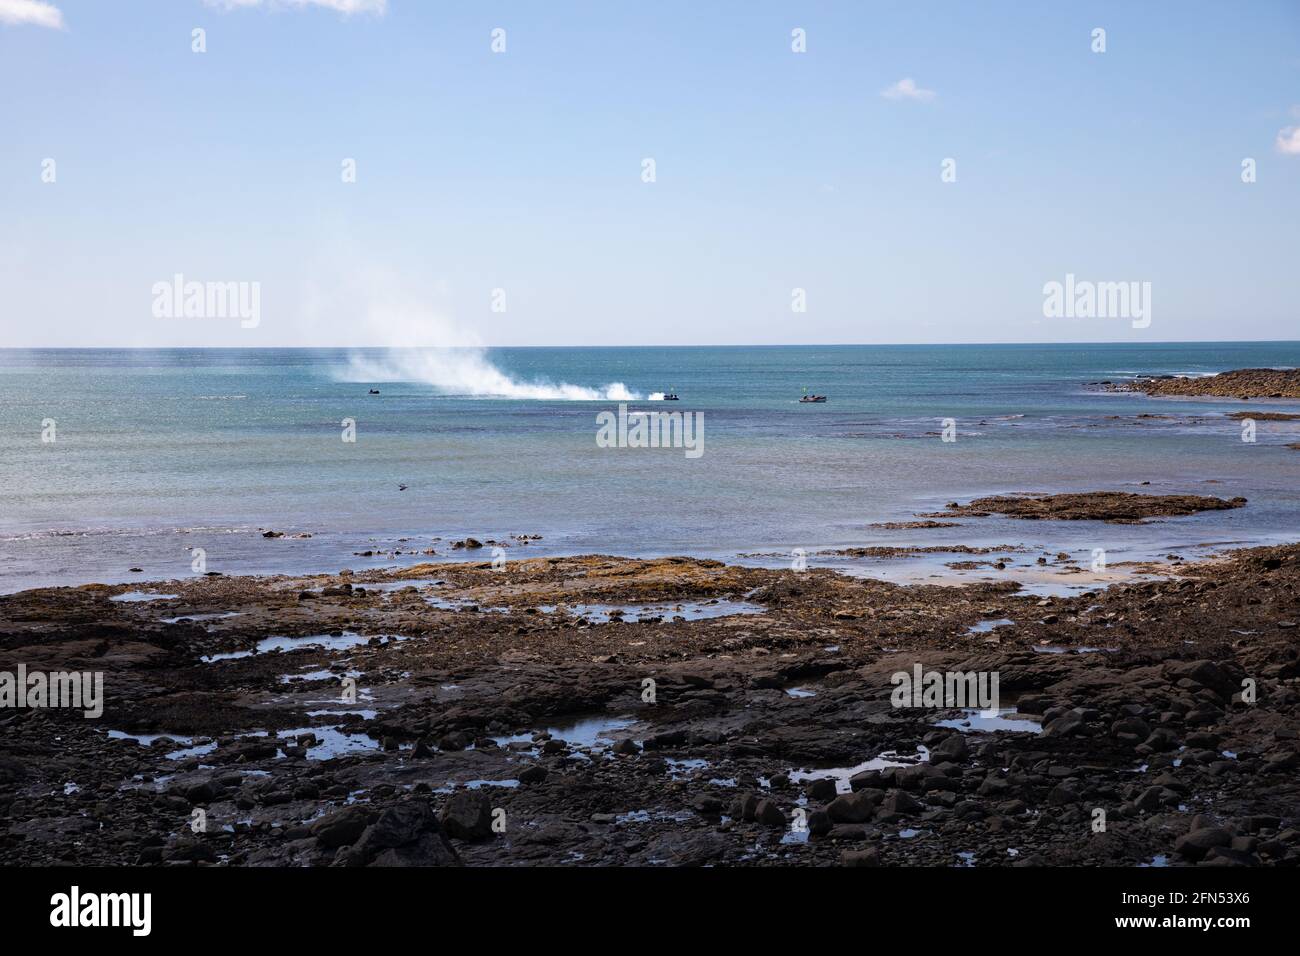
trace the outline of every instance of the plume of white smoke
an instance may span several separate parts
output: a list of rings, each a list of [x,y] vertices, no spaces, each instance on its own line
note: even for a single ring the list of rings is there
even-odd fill
[[[360,382],[423,382],[448,395],[536,400],[593,401],[599,400],[628,401],[640,397],[619,381],[593,387],[561,383],[518,380],[494,365],[479,337],[433,307],[432,301],[447,290],[441,286],[420,299],[400,294],[400,285],[387,270],[355,271],[350,293],[361,316],[360,339],[385,351],[354,351],[340,374],[342,380]]]
[[[424,382],[449,395],[539,400],[593,401],[598,400],[629,401],[638,398],[623,383],[617,382],[594,388],[564,383],[523,382],[511,377],[491,363],[483,348],[424,348],[390,349],[379,355],[354,353],[344,374],[345,380],[361,382]]]

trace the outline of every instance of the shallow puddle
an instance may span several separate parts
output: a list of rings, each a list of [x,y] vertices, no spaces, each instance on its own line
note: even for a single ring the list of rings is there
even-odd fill
[[[452,599],[444,598],[434,595],[423,594],[422,597],[426,604],[437,609],[451,611],[461,611],[494,614],[509,614],[511,609],[503,606],[491,606],[485,607],[475,601],[468,599]]]
[[[277,736],[282,743],[292,743],[297,737],[313,733],[317,739],[317,743],[307,748],[307,758],[314,760],[327,760],[335,757],[380,750],[380,743],[366,734],[345,732],[340,729],[341,724],[333,726],[318,726],[278,731]]]
[[[108,600],[115,602],[128,602],[126,603],[169,600],[178,598],[179,594],[173,594],[138,591],[130,591],[112,597]]]
[[[694,815],[691,811],[685,810],[671,812],[667,811],[657,811],[638,810],[616,815],[615,820],[616,824],[641,823],[646,823],[654,821],[684,823],[692,819]]]
[[[216,750],[218,746],[217,741],[209,741],[209,742],[195,745],[169,752],[164,756],[169,760],[179,760],[191,757],[196,757],[208,754]]]
[[[571,745],[597,751],[607,750],[614,742],[613,737],[616,731],[621,731],[636,724],[632,716],[613,717],[596,716],[581,719],[565,725],[546,727],[545,731],[553,739],[562,740]],[[507,747],[513,743],[534,742],[535,730],[526,733],[492,738],[500,747]],[[543,741],[536,741],[538,749]]]
[[[189,614],[166,618],[161,619],[161,623],[168,624],[174,624],[182,622],[193,622],[195,623],[207,621],[224,619],[241,615],[241,612],[223,612],[217,613]]]
[[[222,652],[209,655],[204,655],[200,657],[200,663],[211,663],[226,660],[238,659],[252,656],[256,652],[249,650],[244,651],[228,652]]]
[[[153,734],[133,734],[117,730],[108,730],[107,735],[110,739],[121,740],[131,740],[143,746],[149,747],[156,741],[162,739],[169,739],[179,744],[188,745],[193,744],[193,738],[184,735],[163,733]]]
[[[308,716],[314,717],[319,716],[335,716],[356,715],[361,717],[365,720],[371,720],[376,718],[379,712],[372,709],[340,709],[336,710],[328,709],[319,709],[306,712]]]
[[[443,580],[427,579],[419,580],[405,580],[386,582],[367,582],[354,585],[354,590],[361,590],[383,592],[396,592],[410,587],[419,588],[434,586],[445,584]]]
[[[765,611],[764,606],[742,601],[718,600],[706,601],[670,602],[650,604],[585,604],[549,605],[538,608],[545,613],[562,610],[572,616],[579,617],[591,623],[607,623],[612,620],[633,623],[649,619],[659,619],[670,621],[678,617],[690,621],[708,619],[741,614],[757,614]]]
[[[1079,654],[1094,653],[1114,653],[1118,651],[1118,648],[1109,648],[1078,646],[1079,647],[1046,645],[1041,645],[1032,647],[1034,652],[1039,653],[1058,654],[1075,653]]]
[[[806,771],[790,771],[789,776],[791,781],[797,783],[826,778],[833,779],[838,793],[851,793],[850,779],[859,773],[866,771],[912,766],[929,760],[929,750],[923,746],[918,746],[916,754],[912,755],[899,754],[894,751],[886,751],[878,756],[849,767],[829,768]]]
[[[259,641],[256,647],[256,653],[267,653],[275,651],[292,651],[307,647],[313,647],[331,650],[343,650],[367,644],[373,637],[348,631],[338,634],[323,634],[298,637],[290,637],[272,636]],[[391,637],[381,636],[381,642],[387,642]]]
[[[670,778],[678,779],[698,771],[708,769],[710,765],[707,760],[697,758],[691,759],[684,759],[666,758],[666,763],[668,767]]]
[[[279,682],[286,684],[298,681],[309,682],[330,679],[341,681],[344,677],[358,678],[362,676],[362,672],[355,670],[350,670],[342,672],[335,672],[328,669],[308,669],[301,672],[279,675]]]
[[[976,709],[962,709],[963,717],[937,721],[935,726],[957,729],[963,733],[976,732],[991,732],[1002,731],[1020,733],[1039,733],[1042,728],[1040,720],[1026,715],[1018,715],[1016,707],[998,708],[996,714]]]
[[[243,658],[258,654],[277,651],[290,652],[306,648],[316,648],[334,651],[349,649],[367,644],[376,637],[382,643],[408,640],[408,637],[396,635],[361,635],[354,632],[346,631],[339,634],[321,634],[296,637],[274,636],[262,639],[253,650],[226,652],[203,656],[199,659],[204,663]]]

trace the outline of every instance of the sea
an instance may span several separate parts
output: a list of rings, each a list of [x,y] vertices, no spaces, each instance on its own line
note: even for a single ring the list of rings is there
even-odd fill
[[[563,554],[686,555],[785,567],[798,558],[893,580],[939,577],[949,554],[914,560],[837,558],[825,552],[876,546],[1003,546],[1085,555],[1103,548],[1113,562],[1300,539],[1300,421],[1257,421],[1253,442],[1230,413],[1248,409],[1300,413],[1297,400],[1155,399],[1097,387],[1147,374],[1206,375],[1241,367],[1293,367],[1300,364],[1300,342],[1190,344],[389,349],[0,350],[0,593],[38,587],[185,578],[200,568],[225,574],[332,573],[492,555],[451,548],[461,538],[504,542],[505,560]],[[1141,525],[967,517],[951,528],[900,530],[874,528],[988,494],[1096,490],[1245,496],[1248,506]],[[598,441],[603,413],[619,414],[681,412],[699,423],[698,448],[609,446]],[[804,393],[827,395],[824,404],[800,403]]]

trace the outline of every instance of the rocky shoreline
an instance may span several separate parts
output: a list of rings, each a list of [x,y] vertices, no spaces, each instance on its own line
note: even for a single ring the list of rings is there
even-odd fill
[[[1019,594],[1013,582],[904,586],[822,570],[766,570],[685,558],[638,560],[601,556],[422,565],[404,570],[295,577],[208,577],[146,585],[33,590],[0,598],[0,669],[103,671],[106,702],[99,720],[63,709],[0,710],[0,860],[7,864],[392,865],[1300,865],[1300,648],[1300,545],[1242,550],[1211,562],[1170,567],[1168,577],[1055,599]],[[999,675],[1002,713],[991,719],[959,708],[893,706],[894,675],[917,669]]]
[[[996,514],[1027,520],[1098,520],[1119,524],[1138,524],[1152,518],[1184,516],[1200,512],[1232,509],[1244,506],[1248,501],[1242,497],[1224,499],[1219,497],[1183,494],[1175,495],[1155,495],[1120,492],[1088,492],[1084,493],[1002,495],[977,498],[964,505],[953,501],[941,517],[985,517]]]
[[[1300,398],[1300,369],[1287,369],[1256,368],[1226,371],[1212,376],[1197,378],[1170,375],[1142,376],[1131,382],[1105,382],[1097,383],[1103,390],[1114,392],[1137,392],[1160,397],[1223,397],[1247,400],[1258,398]]]

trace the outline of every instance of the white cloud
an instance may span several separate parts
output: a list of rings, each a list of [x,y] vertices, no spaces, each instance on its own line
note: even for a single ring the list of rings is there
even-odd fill
[[[1276,147],[1279,152],[1288,155],[1300,155],[1300,126],[1284,127],[1278,133],[1276,139]]]
[[[204,0],[206,5],[227,10],[261,6],[265,5],[273,8],[294,7],[292,8],[320,7],[336,11],[346,15],[361,13],[382,15],[386,12],[387,0]]]
[[[62,12],[50,3],[39,0],[0,0],[0,23],[11,24],[30,24],[55,29],[64,29],[64,22]]]
[[[932,90],[919,88],[911,77],[902,79],[882,91],[880,95],[887,99],[895,100],[908,99],[925,102],[934,99],[937,94]]]

